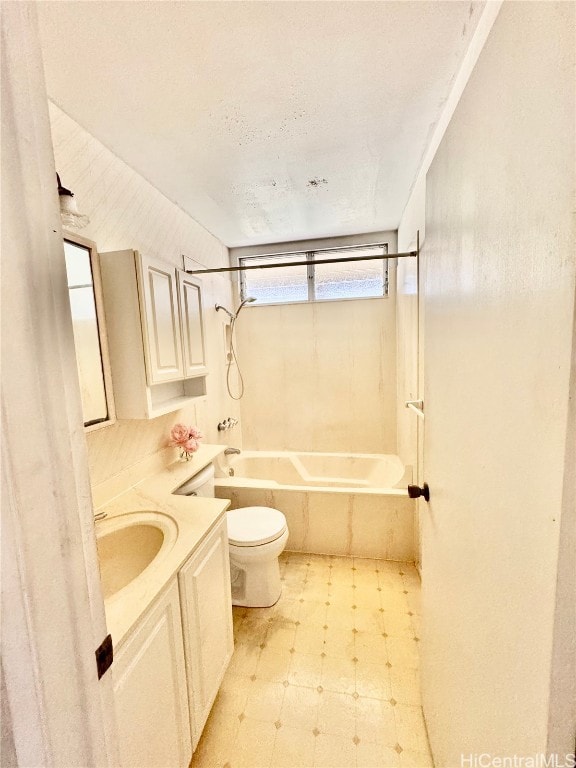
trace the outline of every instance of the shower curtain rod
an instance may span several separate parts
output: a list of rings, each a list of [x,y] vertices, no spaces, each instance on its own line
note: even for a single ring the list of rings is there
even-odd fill
[[[317,265],[325,264],[353,262],[371,260],[378,260],[419,256],[419,247],[418,250],[401,253],[341,258],[318,259],[313,261],[304,261],[266,264],[247,266],[240,266],[194,270],[183,270],[188,274],[195,275],[213,273],[242,272],[257,269],[276,268]],[[285,254],[277,254],[280,256]]]

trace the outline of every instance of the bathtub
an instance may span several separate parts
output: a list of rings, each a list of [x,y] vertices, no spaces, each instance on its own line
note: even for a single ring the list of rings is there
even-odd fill
[[[347,454],[304,452],[243,451],[239,454],[219,457],[216,464],[215,492],[217,497],[231,499],[231,508],[251,506],[269,506],[281,510],[286,517],[289,530],[287,550],[405,561],[414,561],[413,522],[414,502],[408,498],[406,487],[411,480],[411,468],[405,467],[397,456],[382,454]]]

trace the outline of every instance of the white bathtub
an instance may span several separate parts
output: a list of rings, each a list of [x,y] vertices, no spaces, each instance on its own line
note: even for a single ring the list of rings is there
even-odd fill
[[[397,456],[381,454],[345,454],[298,452],[242,451],[242,453],[219,458],[216,469],[216,497],[230,499],[234,508],[249,506],[271,506],[285,513],[290,533],[287,550],[409,561],[414,560],[413,537],[413,501],[408,498],[406,488],[411,479],[411,469],[405,467]]]

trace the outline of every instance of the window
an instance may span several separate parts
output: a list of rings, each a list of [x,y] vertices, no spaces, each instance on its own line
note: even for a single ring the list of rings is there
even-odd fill
[[[252,269],[240,272],[241,298],[253,297],[261,304],[271,304],[383,297],[388,295],[388,262],[386,258],[362,260],[366,257],[384,256],[388,251],[387,244],[382,245],[360,246],[283,254],[239,258],[239,267],[266,266],[262,269]],[[317,263],[327,259],[348,259],[341,263]],[[274,264],[295,264],[287,267],[275,267]]]

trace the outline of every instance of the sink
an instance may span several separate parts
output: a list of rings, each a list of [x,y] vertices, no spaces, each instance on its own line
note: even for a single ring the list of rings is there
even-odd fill
[[[96,527],[97,545],[104,599],[109,599],[144,573],[152,564],[157,562],[167,554],[175,543],[178,529],[174,519],[156,512],[139,512],[126,514],[115,518],[98,522]]]

